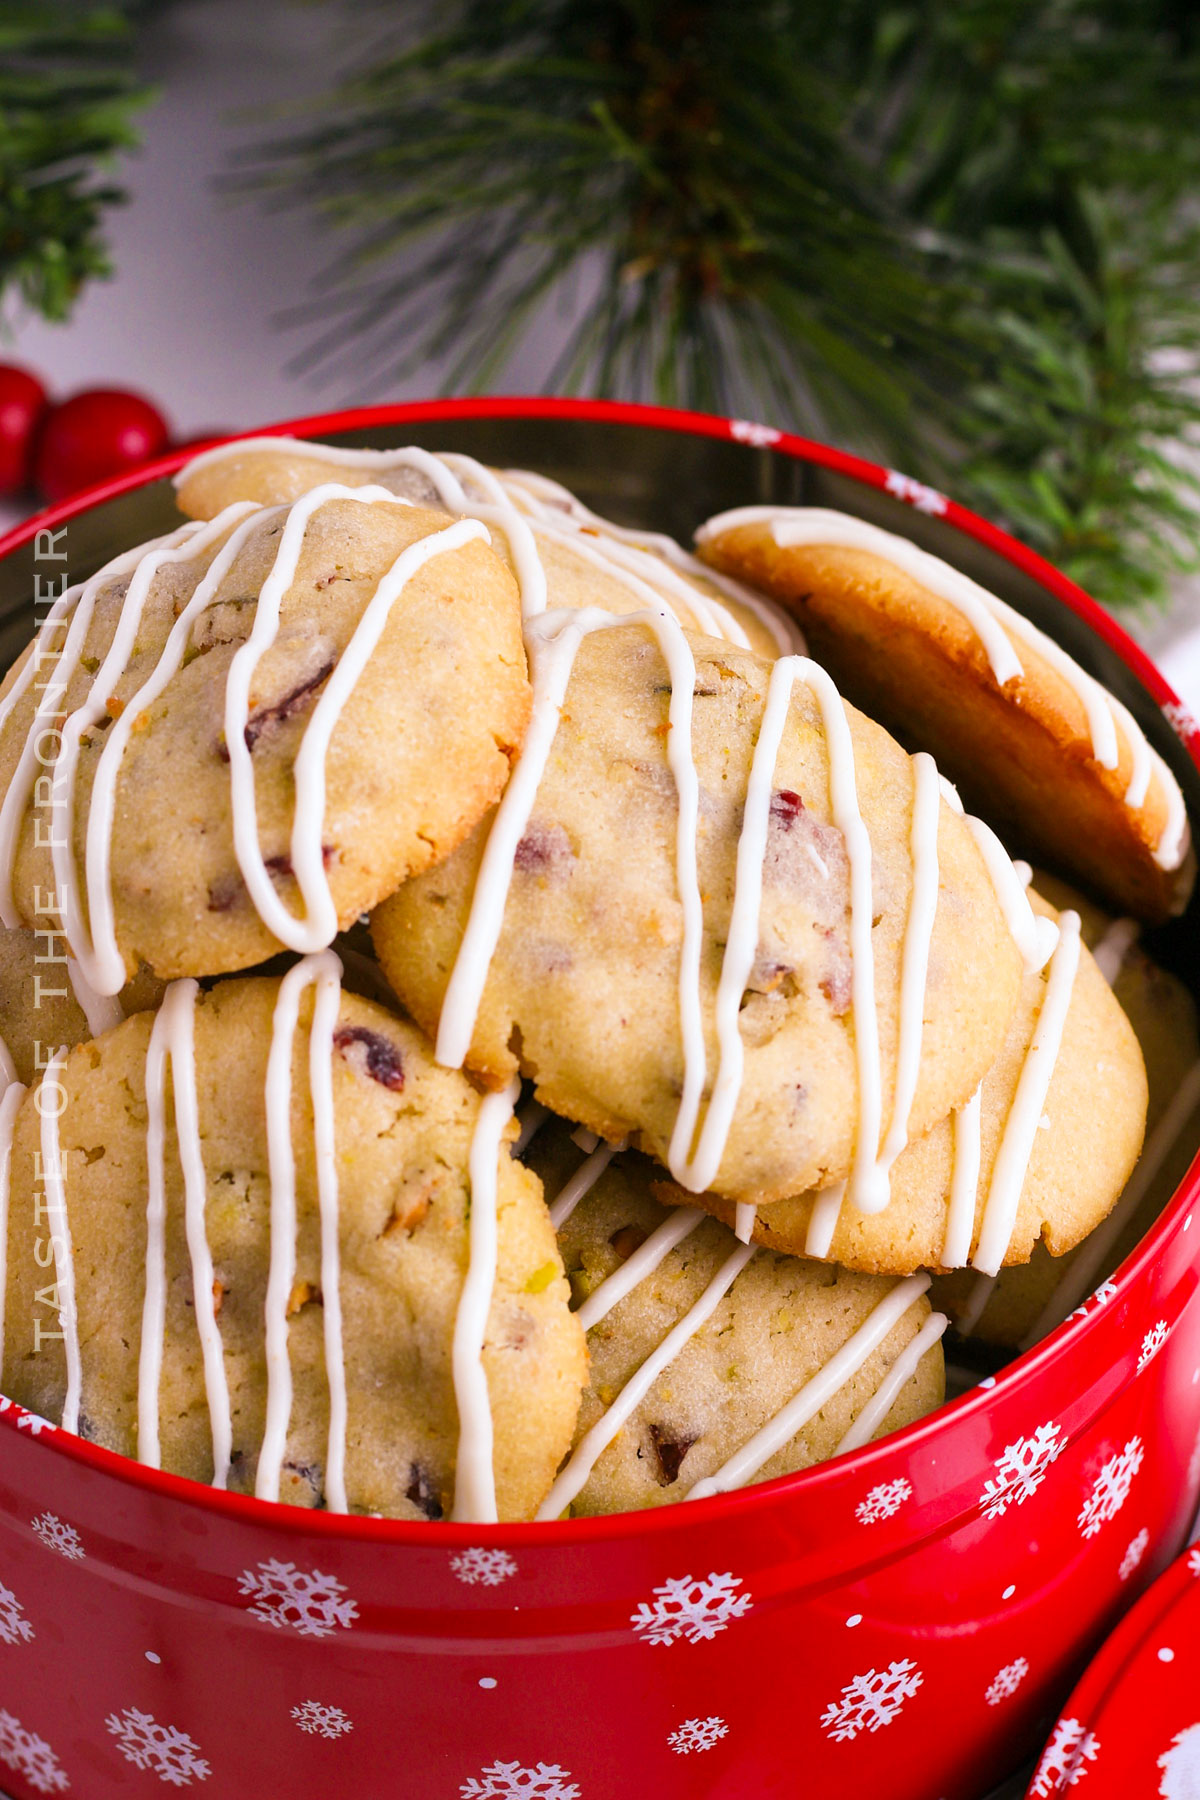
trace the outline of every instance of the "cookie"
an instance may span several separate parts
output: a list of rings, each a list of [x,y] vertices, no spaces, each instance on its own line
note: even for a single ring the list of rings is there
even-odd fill
[[[5,1393],[119,1453],[268,1499],[407,1519],[528,1517],[544,1496],[573,1431],[586,1362],[581,1329],[570,1313],[562,1265],[537,1178],[510,1157],[511,1097],[481,1095],[462,1074],[437,1068],[415,1027],[338,988],[336,958],[326,953],[303,961],[285,978],[173,984],[157,1017],[141,1013],[50,1067],[40,1088],[2,1111],[12,1139],[3,1369]],[[329,1131],[334,1187],[319,1171],[316,1131]],[[53,1174],[60,1160],[65,1184],[65,1226]],[[490,1280],[487,1231],[495,1219],[494,1275]],[[164,1214],[156,1241],[156,1169]]]
[[[438,1041],[438,1056],[501,1084],[520,1070],[546,1105],[611,1140],[625,1137],[669,1166],[683,1185],[741,1201],[777,1199],[846,1176],[863,1206],[886,1200],[885,1137],[898,1087],[903,1089],[898,1126],[917,1136],[969,1096],[998,1052],[1019,990],[1022,961],[987,866],[967,824],[941,799],[932,763],[915,764],[884,731],[842,703],[828,678],[811,663],[764,660],[660,622],[591,630],[567,623],[534,652],[539,699],[525,752],[499,810],[439,869],[409,882],[372,916],[373,937],[386,974],[403,1003]],[[916,917],[918,980],[901,989],[910,914]],[[1033,919],[1009,864],[1006,874],[1032,931]],[[918,859],[925,898],[911,908]]]
[[[10,925],[35,926],[46,893],[58,894],[71,949],[98,992],[115,993],[143,961],[164,978],[250,968],[282,947],[314,950],[408,877],[453,850],[503,788],[531,707],[516,586],[479,526],[394,500],[313,495],[287,510],[239,506],[121,559],[90,581],[11,671],[0,699],[0,911]]]
[[[1094,890],[1117,909],[1154,922],[1184,910],[1195,874],[1186,815],[1178,784],[1126,708],[1023,616],[942,561],[900,538],[854,517],[826,509],[754,506],[724,513],[708,521],[697,534],[700,552],[713,566],[759,586],[793,610],[812,649],[853,700],[906,741],[931,751],[970,804],[991,821],[1005,823],[1022,854],[1038,855]]]
[[[653,1198],[654,1165],[630,1152],[613,1159],[560,1225],[559,1240],[578,1315],[588,1325],[590,1369],[573,1450],[541,1512],[542,1517],[618,1512],[660,1506],[793,1472],[906,1425],[938,1407],[945,1394],[940,1335],[946,1320],[931,1314],[923,1277],[897,1283],[740,1245],[733,1234],[689,1205],[668,1211]],[[569,1174],[559,1126],[541,1130],[526,1153],[553,1192]]]
[[[67,958],[56,915],[47,915],[40,931],[0,930],[0,1048],[8,1052],[8,1077],[30,1086],[55,1050],[64,1045],[71,1048],[120,1022],[123,1017],[159,1006],[165,986],[143,968],[114,998],[97,996],[83,981],[77,966]]]
[[[1112,919],[1064,885],[1038,873],[1037,884],[1059,904],[1075,904],[1083,919],[1083,935],[1138,1038],[1146,1067],[1148,1100],[1145,1148],[1116,1205],[1100,1227],[1071,1252],[1058,1259],[1038,1244],[1027,1266],[1004,1269],[994,1281],[962,1272],[937,1277],[934,1286],[938,1304],[953,1318],[962,1333],[991,1344],[1024,1349],[1057,1325],[1116,1269],[1142,1237],[1182,1179],[1193,1156],[1194,1136],[1186,1129],[1200,1107],[1200,1041],[1195,1000],[1181,981],[1155,964],[1137,942],[1134,921]]]
[[[1113,1208],[1142,1147],[1147,1100],[1145,1067],[1135,1033],[1079,935],[1077,913],[1060,915],[1060,942],[1045,970],[1027,976],[1001,1050],[983,1079],[978,1098],[909,1144],[892,1169],[891,1200],[886,1210],[868,1218],[836,1198],[812,1192],[757,1211],[753,1239],[773,1248],[832,1257],[851,1268],[900,1274],[922,1267],[971,1267],[994,1274],[1001,1264],[1026,1264],[1040,1241],[1057,1258],[1085,1238]],[[700,1204],[729,1219],[729,1207],[704,1195]],[[1054,911],[1034,894],[1033,905],[1045,917]]]
[[[291,502],[322,481],[335,481],[352,486],[375,482],[423,505],[487,521],[496,548],[507,557],[524,590],[527,611],[536,612],[546,605],[580,607],[596,604],[621,614],[664,605],[684,626],[772,656],[799,647],[798,632],[784,611],[752,589],[710,569],[668,537],[618,525],[591,512],[568,489],[528,470],[491,470],[468,456],[450,452],[437,455],[411,446],[387,450],[356,450],[286,438],[250,438],[215,447],[187,463],[176,478],[178,505],[191,518],[210,519],[231,502],[250,499],[265,505]]]

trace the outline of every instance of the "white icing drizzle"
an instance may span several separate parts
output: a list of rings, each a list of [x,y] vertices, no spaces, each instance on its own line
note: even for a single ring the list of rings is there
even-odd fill
[[[734,1233],[740,1242],[747,1243],[751,1242],[758,1211],[757,1205],[753,1203],[738,1202],[735,1211]]]
[[[567,521],[578,530],[593,529],[605,540],[614,540],[641,550],[648,550],[683,573],[707,584],[752,613],[770,634],[781,654],[806,653],[803,638],[796,621],[774,602],[731,577],[708,566],[667,535],[619,525],[590,511],[578,498],[552,479],[529,471],[508,469],[500,477],[509,496],[542,521]]]
[[[585,1333],[602,1319],[643,1280],[649,1277],[661,1264],[669,1253],[695,1231],[708,1215],[696,1207],[682,1206],[672,1210],[665,1219],[637,1250],[633,1252],[615,1272],[597,1286],[579,1308],[576,1315]]]
[[[1169,1157],[1200,1102],[1200,1061],[1187,1071],[1168,1106],[1149,1137],[1140,1158],[1118,1202],[1103,1223],[1092,1232],[1070,1258],[1051,1297],[1019,1347],[1023,1352],[1060,1324],[1092,1287],[1097,1275]]]
[[[78,1433],[82,1378],[72,1238],[67,1210],[58,1125],[58,1113],[46,1107],[41,1110],[40,1136],[46,1219],[50,1227],[61,1328],[65,1337],[66,1389],[61,1418],[62,1429]],[[69,1052],[64,1045],[53,1054],[46,1066],[42,1084],[43,1095],[56,1087],[65,1095],[60,1079]]]
[[[194,541],[197,553],[229,533],[181,613],[174,622],[154,668],[109,728],[96,768],[89,802],[84,862],[90,944],[84,934],[81,921],[71,930],[88,977],[103,994],[115,994],[126,979],[124,963],[116,939],[111,877],[111,848],[117,786],[122,760],[139,719],[154,705],[182,664],[196,619],[214,602],[227,572],[264,515],[253,503],[237,503],[218,514],[201,544],[199,534]],[[72,897],[77,891],[73,852],[67,858],[64,871]],[[78,921],[77,900],[72,909]]]
[[[659,1377],[713,1313],[728,1289],[755,1253],[755,1246],[738,1245],[728,1256],[697,1300],[644,1362],[611,1405],[584,1436],[559,1475],[535,1517],[540,1521],[556,1519],[582,1490],[601,1454],[614,1438]]]
[[[837,1456],[867,1444],[886,1419],[903,1388],[916,1372],[924,1355],[940,1341],[949,1325],[948,1316],[934,1311],[920,1329],[899,1354],[875,1393],[862,1409],[833,1452]]]
[[[16,1071],[10,1051],[4,1039],[0,1036],[0,1092],[16,1080]]]
[[[899,1281],[877,1305],[856,1332],[794,1397],[711,1475],[695,1483],[686,1498],[691,1501],[743,1486],[821,1410],[833,1395],[853,1377],[913,1303],[929,1288],[929,1274],[918,1274]]]
[[[805,1243],[805,1255],[823,1260],[828,1257],[846,1192],[847,1182],[841,1181],[819,1192],[814,1200]]]
[[[664,613],[617,615],[590,608],[548,613],[526,629],[534,698],[527,739],[491,823],[479,868],[467,922],[443,1000],[436,1045],[437,1061],[449,1067],[461,1067],[470,1046],[483,989],[500,934],[518,845],[528,823],[557,729],[569,676],[581,641],[592,632],[616,627],[643,626],[654,634],[668,667],[671,685],[667,755],[678,793],[676,867],[684,924],[680,959],[679,998],[684,1060],[683,1090],[668,1161],[673,1176],[689,1187],[681,1172],[704,1087],[706,1064],[700,985],[703,912],[697,872],[698,776],[690,745],[696,662],[676,619]]]
[[[1024,1060],[992,1172],[973,1267],[986,1274],[997,1275],[1013,1233],[1019,1201],[1063,1035],[1080,958],[1080,915],[1067,911],[1060,915],[1058,943],[1053,955],[1035,1030]]]
[[[982,1153],[981,1118],[982,1083],[970,1100],[952,1114],[953,1150],[952,1177],[945,1232],[940,1260],[942,1268],[963,1268],[969,1260],[974,1227]]]
[[[514,1079],[503,1091],[487,1095],[481,1102],[469,1155],[470,1204],[468,1267],[456,1315],[452,1349],[453,1380],[459,1420],[453,1520],[492,1523],[498,1520],[493,1463],[493,1421],[482,1355],[497,1266],[497,1173],[501,1142],[520,1095],[520,1083]]]
[[[256,1474],[256,1497],[277,1501],[291,1413],[293,1385],[288,1350],[288,1306],[295,1282],[297,1213],[291,1113],[293,1051],[302,994],[311,985],[340,987],[341,963],[332,950],[304,958],[283,977],[274,1010],[265,1088],[269,1186],[269,1260],[265,1312],[267,1383],[266,1419]],[[323,1080],[313,1092],[314,1119],[323,1113],[329,1137],[324,1144],[318,1139],[316,1163],[322,1232],[323,1281],[328,1238],[326,1222],[330,1208],[336,1219],[337,1199],[331,1140],[332,1100],[321,1095]],[[329,1318],[326,1310],[327,1358],[330,1362],[331,1432],[335,1423],[335,1391],[343,1364],[339,1324],[330,1359]],[[332,1022],[326,1009],[321,1020],[326,1076],[331,1080]],[[310,1080],[319,1070],[321,1051],[310,1042]],[[321,1191],[332,1179],[335,1185],[332,1195]],[[340,1309],[335,1302],[335,1313],[340,1323]]]
[[[304,903],[304,917],[298,918],[280,901],[259,845],[253,764],[245,733],[250,714],[250,688],[256,668],[277,637],[282,599],[294,581],[309,518],[323,505],[341,498],[369,504],[409,504],[385,489],[327,483],[308,492],[290,508],[273,566],[259,593],[250,634],[232,658],[227,675],[224,714],[225,743],[230,762],[234,845],[241,874],[261,920],[279,941],[300,952],[317,952],[336,936],[339,921],[323,860],[326,754],[337,720],[386,624],[393,603],[413,575],[431,559],[488,534],[478,520],[463,520],[408,545],[379,583],[310,716],[294,763],[295,805],[290,849],[293,872]]]
[[[54,736],[63,698],[78,667],[99,594],[112,581],[135,569],[143,556],[185,544],[203,528],[191,522],[175,532],[113,559],[80,588],[68,590],[52,607],[34,639],[31,652],[19,677],[0,706],[0,727],[9,716],[20,697],[28,691],[44,662],[54,662],[52,678],[43,683],[17,764],[0,804],[0,922],[12,930],[22,923],[13,900],[12,877],[20,829],[30,798],[39,761],[37,748],[43,736]],[[59,652],[52,649],[49,638],[70,613],[66,638]]]
[[[1054,921],[1033,911],[1027,892],[1033,874],[1028,864],[1013,862],[999,839],[984,822],[966,813],[957,791],[945,776],[940,776],[941,791],[948,804],[964,819],[982,856],[1008,929],[1021,953],[1026,973],[1036,973],[1046,965],[1058,940],[1058,928]]]
[[[213,1487],[226,1487],[232,1443],[232,1417],[221,1338],[215,1315],[213,1266],[205,1228],[207,1186],[200,1140],[194,1046],[194,1016],[199,983],[190,979],[170,984],[154,1022],[144,1067],[147,1111],[147,1231],[146,1278],[138,1372],[138,1459],[160,1468],[159,1400],[164,1344],[167,1283],[165,1253],[166,1188],[165,1171],[165,1067],[170,1060],[177,1140],[185,1190],[185,1230],[192,1272],[193,1305],[200,1342],[213,1451]]]
[[[84,1013],[91,1037],[98,1037],[122,1022],[125,1016],[123,1008],[115,995],[101,994],[91,985],[77,960],[68,955],[66,962],[69,981],[76,1000]]]
[[[195,531],[183,543],[166,543],[143,554],[136,565],[123,600],[112,640],[82,702],[68,714],[62,725],[59,749],[53,763],[51,856],[64,924],[85,981],[105,991],[116,992],[125,979],[123,967],[117,986],[104,989],[88,946],[80,906],[79,884],[74,845],[75,793],[80,749],[84,735],[103,718],[133,652],[147,602],[156,576],[164,567],[192,561],[207,552],[228,530],[230,511],[239,519],[253,509],[245,502]],[[133,728],[135,713],[125,734]]]
[[[11,1158],[16,1117],[28,1089],[11,1076],[0,1099],[0,1384],[3,1376],[7,1272],[8,1226],[11,1184]]]
[[[1139,921],[1126,917],[1113,920],[1093,949],[1092,956],[1106,982],[1112,987],[1120,974],[1130,952],[1140,935],[1141,927]]]
[[[336,1156],[333,1080],[334,1041],[341,1001],[341,965],[336,955],[328,951],[310,961],[316,988],[309,1043],[309,1078],[314,1127],[314,1145],[321,1246],[321,1284],[324,1350],[330,1411],[324,1487],[326,1510],[341,1513],[349,1512],[345,1475],[348,1406],[340,1281],[339,1196]]]
[[[911,830],[912,890],[902,953],[897,1059],[892,1120],[878,1157],[881,1169],[889,1170],[908,1142],[909,1123],[919,1075],[929,958],[939,894],[938,832],[941,802],[939,775],[933,758],[923,751],[912,756],[913,798]]]
[[[587,1156],[584,1162],[566,1182],[549,1208],[550,1218],[556,1231],[562,1227],[571,1216],[579,1202],[596,1184],[621,1144],[600,1143]]]
[[[1034,650],[1070,688],[1085,710],[1094,760],[1105,770],[1119,765],[1118,723],[1123,731],[1133,767],[1124,798],[1131,810],[1144,803],[1152,774],[1157,775],[1168,817],[1153,856],[1164,871],[1180,867],[1188,844],[1186,812],[1180,790],[1164,760],[1151,747],[1128,709],[1026,617],[957,570],[907,540],[857,518],[831,509],[754,506],[727,511],[707,521],[695,535],[704,542],[744,524],[769,523],[778,546],[825,545],[864,550],[886,559],[960,612],[977,634],[999,687],[1022,677],[1025,671],[1012,641],[1014,637]]]

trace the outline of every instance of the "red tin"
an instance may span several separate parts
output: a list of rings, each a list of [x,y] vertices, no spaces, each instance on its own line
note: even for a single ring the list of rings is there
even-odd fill
[[[811,1794],[917,1800],[976,1800],[1041,1744],[1081,1664],[1148,1580],[1179,1551],[1200,1492],[1200,1166],[1196,1162],[1170,1206],[1114,1280],[1041,1345],[914,1427],[814,1470],[698,1503],[609,1518],[496,1528],[387,1522],[310,1513],[216,1492],[127,1462],[0,1401],[0,1781],[17,1800],[64,1792],[101,1800],[190,1786],[217,1800],[404,1796],[406,1800],[682,1800]],[[614,404],[492,398],[377,408],[278,427],[298,434],[462,449],[581,481],[589,466],[612,477],[589,501],[669,521],[765,497],[818,498],[905,531],[1014,598],[1120,690],[1196,798],[1200,788],[1170,729],[1195,730],[1159,675],[1105,613],[1041,559],[943,497],[864,461],[746,422]],[[91,556],[163,528],[176,456],[55,508],[0,542],[0,619],[17,612],[37,531],[66,527]]]

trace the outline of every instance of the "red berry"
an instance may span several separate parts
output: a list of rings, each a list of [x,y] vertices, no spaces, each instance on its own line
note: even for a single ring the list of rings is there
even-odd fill
[[[0,497],[21,492],[31,485],[31,447],[35,431],[47,405],[46,391],[39,380],[29,372],[16,365],[0,363]]]
[[[149,402],[131,391],[119,389],[83,390],[48,411],[39,433],[34,455],[34,479],[46,499],[54,502],[93,484],[130,470],[160,454],[168,444],[168,429],[162,414]]]

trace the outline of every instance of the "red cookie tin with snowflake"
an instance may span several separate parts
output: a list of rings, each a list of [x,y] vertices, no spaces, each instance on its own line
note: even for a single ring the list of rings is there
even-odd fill
[[[1055,1723],[1028,1790],[1029,1800],[1041,1800],[1071,1790],[1086,1778],[1088,1800],[1125,1800],[1154,1795],[1166,1800],[1195,1800],[1200,1794],[1200,1548],[1193,1548],[1151,1587],[1096,1656]]]
[[[646,1513],[527,1526],[415,1525],[268,1506],[138,1467],[0,1400],[0,1787],[18,1800],[54,1793],[104,1800],[189,1788],[221,1800],[285,1791],[295,1800],[400,1794],[419,1800],[566,1800],[876,1794],[896,1800],[978,1800],[1045,1740],[1078,1671],[1147,1583],[1180,1549],[1200,1493],[1200,1180],[1195,1162],[1182,1188],[1124,1267],[1043,1343],[908,1430],[796,1476]],[[406,405],[312,420],[280,429],[361,446],[412,442],[546,471],[606,512],[685,534],[707,513],[764,498],[839,507],[907,534],[1016,604],[1121,695],[1196,804],[1195,729],[1155,670],[1109,618],[1039,558],[928,488],[872,465],[754,424],[619,405],[516,399]],[[174,520],[169,476],[176,457],[44,515],[0,544],[0,654],[10,658],[27,638],[38,532],[65,532],[73,579]],[[1082,1735],[1058,1757],[1099,1776]],[[1103,1742],[1097,1712],[1063,1716]]]

